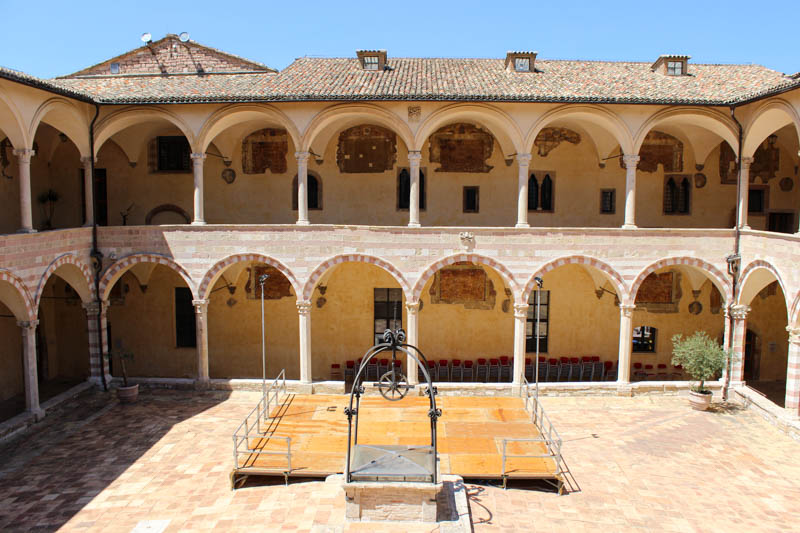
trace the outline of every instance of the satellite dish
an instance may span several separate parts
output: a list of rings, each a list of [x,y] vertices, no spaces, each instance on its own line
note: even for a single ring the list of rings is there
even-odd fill
[[[189,33],[187,32],[181,32],[179,35],[179,39],[180,41],[185,43],[185,42],[189,41]]]
[[[148,32],[144,32],[141,37],[141,41],[147,44],[147,43],[152,42],[152,37],[150,33]]]

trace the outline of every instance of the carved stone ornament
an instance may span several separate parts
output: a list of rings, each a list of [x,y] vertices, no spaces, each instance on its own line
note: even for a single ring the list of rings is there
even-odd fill
[[[702,188],[706,186],[707,180],[705,174],[701,173],[696,173],[694,176],[694,183],[696,188]]]
[[[421,119],[421,106],[417,105],[413,105],[407,107],[408,118],[409,122],[419,122]]]
[[[780,180],[779,185],[781,190],[785,192],[788,192],[792,190],[794,185],[793,180],[789,177],[785,177]]]
[[[494,137],[488,132],[477,126],[466,123],[457,123],[441,128],[430,136],[430,162],[435,163],[440,163],[440,167],[434,170],[438,172],[455,172],[488,173],[493,167],[485,163],[492,155],[494,143]]]
[[[395,133],[385,128],[374,125],[359,125],[342,131],[339,136],[337,154],[337,164],[341,173],[378,173],[393,169],[396,159],[396,137]]]
[[[576,145],[581,142],[581,136],[576,132],[566,128],[546,127],[541,130],[534,141],[534,145],[537,147],[538,155],[545,158],[549,153],[563,142],[568,142]]]

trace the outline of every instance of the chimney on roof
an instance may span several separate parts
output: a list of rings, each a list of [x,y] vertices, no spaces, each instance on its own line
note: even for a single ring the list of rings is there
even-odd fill
[[[535,66],[535,62],[538,52],[534,51],[508,51],[505,60],[505,69],[510,72],[536,72]]]
[[[362,68],[363,70],[378,71],[382,71],[385,69],[387,62],[387,51],[384,49],[380,50],[357,50],[356,52]]]
[[[688,61],[691,57],[687,55],[661,55],[651,66],[652,71],[663,75],[672,76],[683,76],[688,74]]]

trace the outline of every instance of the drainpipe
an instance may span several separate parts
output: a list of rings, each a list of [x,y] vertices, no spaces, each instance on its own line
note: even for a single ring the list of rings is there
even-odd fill
[[[103,255],[98,248],[97,231],[97,206],[95,174],[95,142],[94,127],[99,114],[100,109],[99,104],[95,103],[95,114],[90,124],[89,132],[90,150],[90,166],[93,210],[92,239],[92,248],[90,254],[94,272],[94,280],[96,299],[99,311],[96,317],[100,360],[101,380],[104,391],[108,391],[108,384],[106,380],[105,369],[105,356],[102,338],[105,333],[102,329],[102,299],[100,293],[100,275],[102,268]]]
[[[732,311],[733,304],[736,300],[738,285],[738,277],[740,269],[741,260],[740,249],[740,240],[741,236],[740,227],[740,211],[738,207],[738,202],[741,195],[742,180],[737,175],[737,192],[736,196],[737,202],[734,241],[734,253],[726,257],[728,268],[727,273],[731,278],[732,287],[731,298],[727,305],[728,315],[728,326],[729,334],[726,349],[731,355],[727,360],[725,378],[723,385],[723,400],[727,401],[729,394],[732,367],[732,363],[734,331],[734,319]],[[731,117],[737,125],[738,129],[738,144],[737,167],[741,172],[742,158],[743,134],[743,127],[736,117],[735,112],[736,105],[734,103],[730,108]]]

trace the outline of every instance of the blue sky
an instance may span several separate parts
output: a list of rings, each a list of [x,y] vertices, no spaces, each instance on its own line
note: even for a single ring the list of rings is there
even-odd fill
[[[800,46],[797,39],[800,10],[799,0],[775,0],[765,3],[735,1],[673,0],[666,2],[583,2],[578,0],[555,2],[478,1],[324,2],[279,2],[252,0],[131,2],[118,0],[68,2],[0,0],[1,26],[0,64],[44,78],[67,74],[140,46],[141,33],[150,32],[156,40],[168,33],[189,32],[193,40],[282,69],[298,56],[352,57],[358,48],[385,48],[392,57],[503,57],[507,50],[537,50],[544,59],[570,59],[652,61],[661,53],[686,53],[697,63],[758,63],[785,73],[800,72]]]

